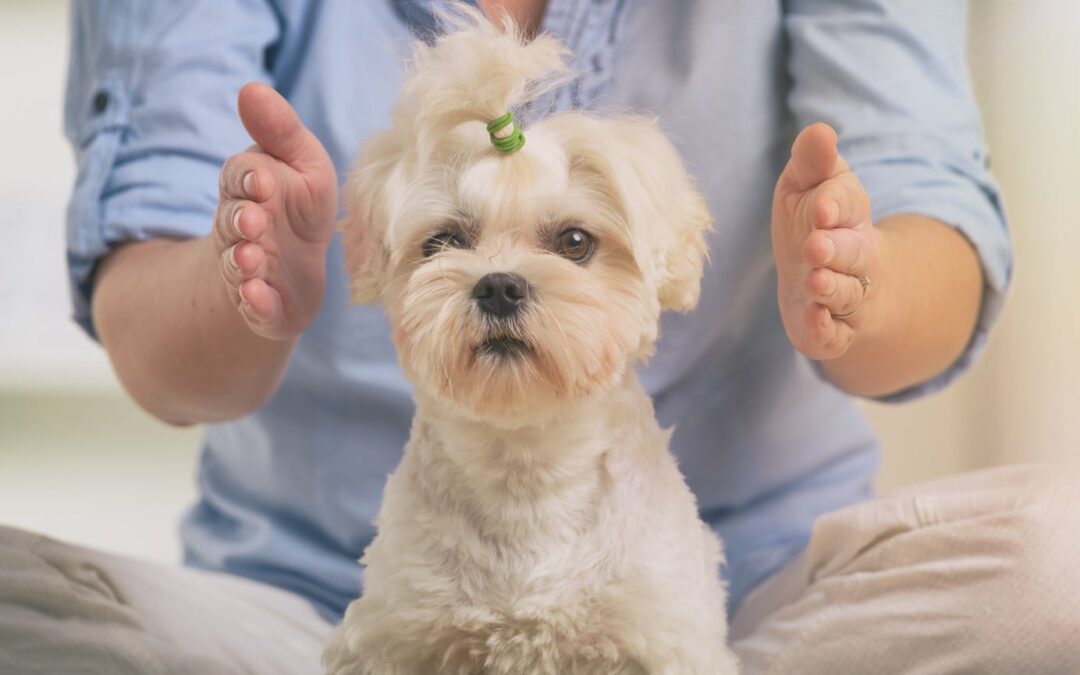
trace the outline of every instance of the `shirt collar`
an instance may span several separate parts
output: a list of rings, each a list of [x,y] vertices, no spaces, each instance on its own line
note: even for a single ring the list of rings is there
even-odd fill
[[[390,0],[391,5],[402,20],[416,36],[429,41],[438,31],[435,15],[440,10],[446,11],[449,7],[450,0]],[[469,5],[478,6],[478,0],[465,0]]]
[[[601,98],[612,77],[615,44],[623,8],[628,0],[548,0],[541,30],[558,38],[574,53],[573,64],[579,75],[571,83],[545,95],[531,105],[532,113],[542,115],[560,110],[588,108]],[[401,19],[417,37],[430,41],[439,32],[435,16],[438,11],[447,9],[453,0],[389,0]],[[478,6],[479,0],[466,0],[470,5]]]

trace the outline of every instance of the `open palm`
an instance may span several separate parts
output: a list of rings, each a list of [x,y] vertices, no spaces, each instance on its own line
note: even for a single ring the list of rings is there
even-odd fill
[[[828,125],[816,124],[803,130],[794,143],[791,158],[778,181],[774,195],[772,218],[772,240],[778,275],[778,298],[781,316],[789,338],[798,351],[811,358],[820,360],[838,358],[847,351],[870,312],[868,305],[875,288],[865,283],[877,277],[878,241],[872,221],[869,196],[838,152],[836,134]]]
[[[271,88],[254,82],[239,92],[239,114],[255,145],[228,160],[221,173],[220,198],[213,236],[221,257],[221,273],[236,306],[254,332],[270,339],[286,339],[297,336],[313,321],[319,310],[325,286],[325,258],[337,210],[337,181],[333,164],[320,142],[301,122],[287,101]]]

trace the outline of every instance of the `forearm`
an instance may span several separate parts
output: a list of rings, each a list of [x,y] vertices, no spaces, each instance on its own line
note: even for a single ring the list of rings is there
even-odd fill
[[[93,300],[93,322],[120,381],[133,398],[147,411],[172,425],[217,421],[242,415],[260,406],[273,394],[282,378],[296,340],[271,340],[255,335],[233,305],[220,273],[219,256],[210,237],[185,241],[156,240],[125,245],[105,258],[97,275]]]
[[[877,277],[871,279],[872,291],[861,311],[861,323],[854,342],[842,357],[821,362],[826,373],[836,385],[853,394],[870,397],[887,395],[928,380],[941,373],[963,352],[973,332],[981,300],[982,276],[979,260],[970,243],[955,229],[935,220],[917,215],[902,214],[887,218],[876,224],[880,255]]]

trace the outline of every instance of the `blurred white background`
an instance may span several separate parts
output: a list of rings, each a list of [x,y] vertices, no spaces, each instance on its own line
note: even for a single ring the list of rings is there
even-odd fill
[[[3,0],[0,4],[0,148],[0,215],[4,220],[5,243],[0,249],[0,521],[118,552],[165,560],[177,560],[176,522],[193,495],[198,429],[172,429],[151,419],[127,400],[111,373],[104,352],[81,333],[69,319],[63,248],[64,209],[74,174],[71,153],[62,137],[61,104],[67,52],[67,4],[61,0]],[[866,406],[886,446],[880,482],[882,489],[999,463],[1080,458],[1080,215],[1080,59],[1080,3],[1075,0],[971,0],[969,53],[973,78],[984,116],[994,169],[1005,189],[1016,248],[1016,277],[1012,297],[981,366],[946,393],[900,407]]]

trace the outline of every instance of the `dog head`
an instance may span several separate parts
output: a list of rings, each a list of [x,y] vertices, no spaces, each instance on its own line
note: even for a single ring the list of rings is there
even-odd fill
[[[420,390],[471,417],[514,425],[615,386],[631,364],[651,354],[662,309],[688,311],[696,305],[705,254],[704,233],[712,223],[707,208],[673,147],[649,118],[622,116],[605,118],[578,113],[556,114],[528,127],[525,147],[507,155],[494,148],[484,125],[565,78],[564,48],[544,34],[526,43],[507,18],[501,31],[476,11],[461,6],[446,20],[450,30],[431,45],[420,43],[394,114],[394,128],[370,140],[345,184],[346,214],[342,227],[354,302],[384,302],[403,369]]]

